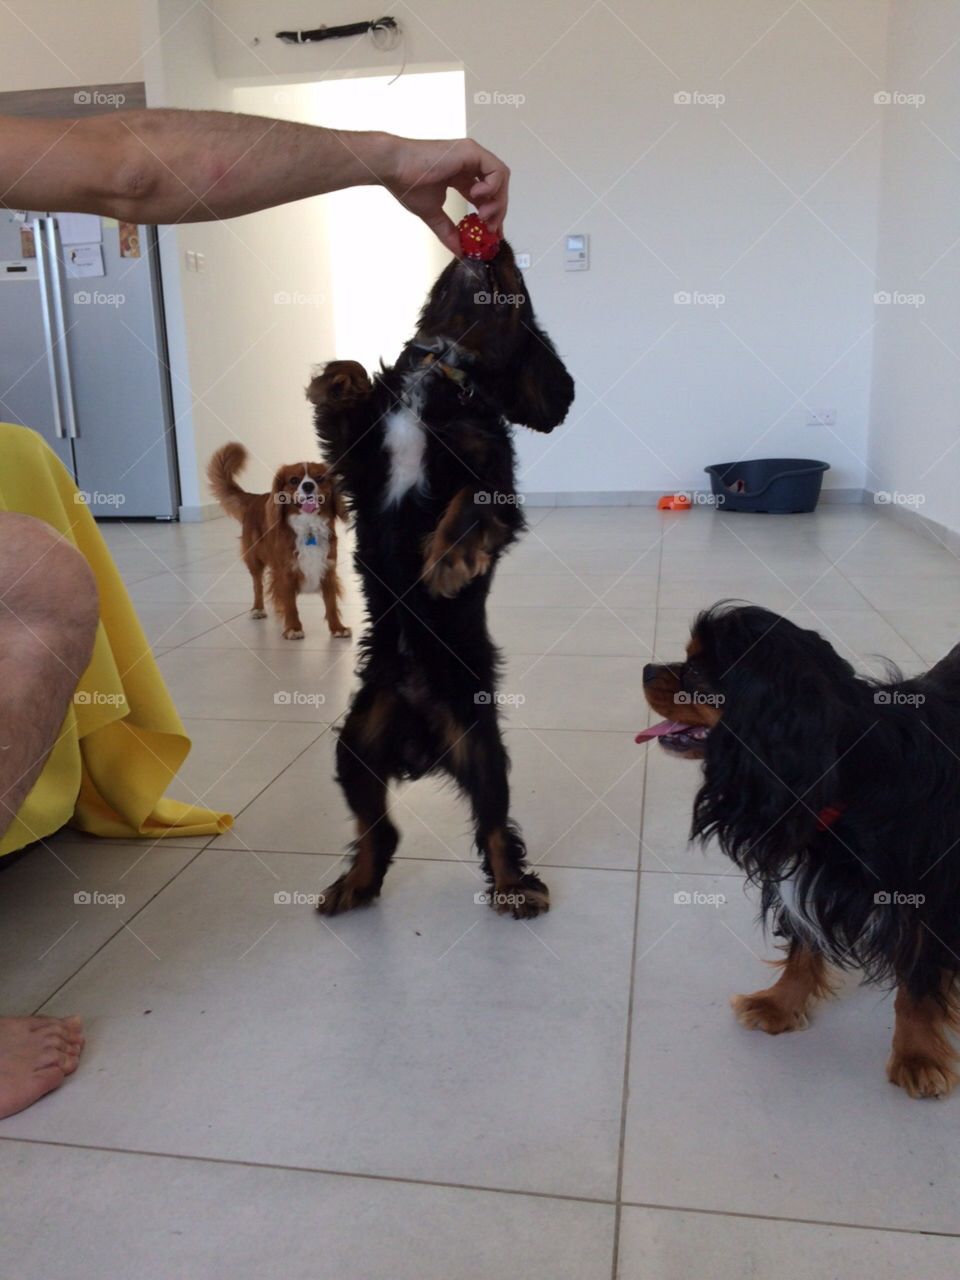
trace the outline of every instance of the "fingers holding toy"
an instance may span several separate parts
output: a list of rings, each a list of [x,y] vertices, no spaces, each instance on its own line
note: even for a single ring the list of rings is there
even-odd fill
[[[462,251],[457,229],[443,208],[449,188],[454,189],[476,206],[479,216],[495,235],[501,231],[507,210],[510,170],[502,160],[470,139],[426,141],[392,138],[393,147],[383,184],[405,208],[422,219],[451,252],[459,256]]]

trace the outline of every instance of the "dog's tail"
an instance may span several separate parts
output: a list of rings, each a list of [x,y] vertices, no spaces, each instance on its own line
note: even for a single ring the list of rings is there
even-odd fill
[[[227,514],[239,520],[243,519],[249,501],[252,496],[240,487],[234,477],[245,465],[248,455],[246,448],[238,442],[231,442],[223,446],[212,455],[207,468],[207,477],[214,495]]]

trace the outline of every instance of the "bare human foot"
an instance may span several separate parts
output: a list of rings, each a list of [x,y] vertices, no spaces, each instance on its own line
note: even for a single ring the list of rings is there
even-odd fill
[[[82,1026],[79,1018],[27,1017],[0,1018],[0,1119],[20,1112],[63,1083],[64,1079],[75,1071],[84,1045]]]

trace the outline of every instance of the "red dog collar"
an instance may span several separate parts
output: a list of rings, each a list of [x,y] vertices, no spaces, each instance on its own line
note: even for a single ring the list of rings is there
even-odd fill
[[[829,830],[843,814],[844,810],[843,806],[827,806],[822,809],[818,815],[817,820],[817,829],[821,831]]]

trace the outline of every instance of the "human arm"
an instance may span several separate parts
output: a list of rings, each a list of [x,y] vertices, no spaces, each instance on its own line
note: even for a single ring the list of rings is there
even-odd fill
[[[495,231],[501,228],[507,205],[509,169],[496,157],[469,139],[431,141],[406,139],[382,132],[352,132],[232,113],[147,109],[69,120],[0,117],[0,207],[90,212],[151,225],[223,219],[355,185],[382,185],[433,230],[452,252],[460,253],[455,228],[441,207],[451,186],[472,202]]]

